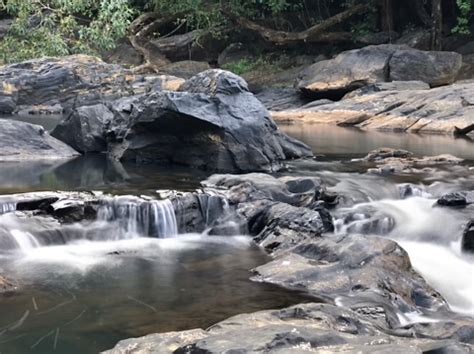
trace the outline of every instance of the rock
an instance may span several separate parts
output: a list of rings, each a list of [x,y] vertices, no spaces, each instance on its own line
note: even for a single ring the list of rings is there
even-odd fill
[[[426,83],[421,81],[395,81],[393,82],[383,82],[371,84],[365,86],[361,88],[351,92],[344,96],[344,99],[370,94],[377,92],[390,91],[402,91],[425,90],[429,90],[430,86]]]
[[[276,112],[272,112],[272,117],[277,121],[299,123],[326,123],[344,126],[353,126],[364,129],[371,129],[402,132],[435,133],[455,133],[457,128],[464,129],[474,124],[474,82],[466,82],[427,90],[391,91],[376,92],[348,98],[341,101],[308,108],[302,107],[298,109]]]
[[[306,104],[308,100],[304,98],[299,91],[293,88],[274,87],[272,88],[267,88],[260,91],[256,94],[256,98],[261,101],[266,108],[271,111],[279,111],[297,108]]]
[[[45,159],[69,159],[79,155],[76,151],[69,146],[49,135],[41,126],[13,120],[0,119],[0,161],[38,160]]]
[[[461,250],[467,253],[474,253],[474,220],[471,220],[466,226],[464,231],[463,234],[461,242]]]
[[[108,64],[97,58],[83,55],[75,55],[59,58],[47,58],[31,60],[21,63],[4,66],[0,68],[0,113],[9,114],[21,110],[30,110],[37,106],[42,106],[43,111],[47,111],[46,106],[61,106],[63,110],[84,105],[93,105],[125,96],[144,93],[157,86],[171,89],[176,88],[176,79],[161,75],[150,76],[136,75],[119,65]]]
[[[0,38],[4,37],[8,32],[13,22],[13,20],[11,19],[4,19],[0,20]]]
[[[55,127],[51,134],[55,137],[63,141],[77,150],[84,153],[93,152],[107,152],[107,143],[104,134],[105,129],[114,119],[114,115],[105,104],[98,104],[89,106],[83,106],[76,109]]]
[[[474,190],[470,191],[466,191],[449,193],[444,195],[440,198],[439,198],[437,202],[439,205],[446,206],[466,206],[470,204],[474,204]]]
[[[467,55],[474,54],[474,40],[463,45],[456,50],[459,53],[463,55]]]
[[[215,325],[206,330],[199,329],[150,335],[121,341],[112,349],[103,353],[114,354],[137,353],[147,354],[156,353],[301,353],[311,352],[380,353],[401,353],[444,352],[451,350],[461,353],[468,353],[472,346],[452,340],[437,340],[425,338],[413,338],[405,329],[406,337],[398,337],[391,333],[384,333],[365,316],[355,312],[327,304],[308,303],[278,310],[270,310],[234,316]]]
[[[403,34],[395,43],[401,45],[405,45],[415,49],[423,50],[428,51],[431,49],[431,31],[422,29]]]
[[[375,163],[378,169],[369,169],[369,172],[384,175],[395,173],[417,172],[416,168],[420,168],[437,165],[453,165],[461,163],[464,160],[448,154],[444,154],[436,156],[418,157],[414,157],[410,151],[388,148],[382,148],[370,152],[362,160]]]
[[[397,40],[400,36],[397,32],[391,31],[389,32],[368,33],[358,36],[357,37],[357,41],[360,43],[367,45],[379,45],[381,44],[392,43]]]
[[[251,57],[251,53],[245,48],[244,43],[239,42],[229,44],[219,55],[217,62],[219,66],[222,66],[230,63],[234,63],[247,58]]]
[[[370,46],[341,53],[333,59],[320,62],[309,67],[302,74],[297,85],[303,92],[315,98],[341,98],[347,93],[369,84],[380,82],[413,80],[426,82],[431,86],[437,86],[454,83],[462,64],[462,59],[459,54],[452,52],[426,52],[399,45],[380,45],[378,46]]]
[[[122,40],[115,49],[110,52],[105,54],[105,61],[109,63],[124,65],[133,67],[142,64],[143,58],[141,54],[137,52],[133,46],[132,46],[128,40]]]
[[[93,108],[77,109],[52,132],[54,136],[72,144],[82,151],[105,151],[104,142],[110,156],[116,159],[141,163],[178,164],[214,171],[244,172],[249,171],[271,171],[281,167],[281,162],[287,159],[313,155],[311,150],[305,145],[281,133],[265,108],[248,90],[246,83],[239,77],[223,70],[208,70],[191,78],[181,86],[179,92],[160,91],[142,95],[127,97]],[[80,132],[73,128],[79,126],[85,126]]]
[[[204,71],[210,69],[209,63],[198,61],[187,60],[175,62],[160,68],[160,72],[164,73],[168,75],[175,76],[186,79],[188,79],[197,74]]]
[[[474,54],[466,54],[468,55],[463,55],[463,64],[457,78],[457,81],[464,80],[470,80],[474,79]]]
[[[370,46],[341,53],[333,59],[319,62],[312,65],[302,72],[297,85],[302,91],[308,94],[332,97],[341,97],[346,93],[357,89],[368,84],[372,83],[388,81],[388,70],[389,60],[393,53],[404,47],[389,45],[382,45],[378,46]]]
[[[419,80],[429,84],[432,87],[451,84],[455,81],[462,65],[462,56],[454,52],[434,52],[410,50],[396,50],[392,56],[389,63],[390,71],[389,80],[394,81]]]
[[[1,275],[0,276],[0,295],[7,295],[13,293],[17,291],[19,287],[15,282]]]

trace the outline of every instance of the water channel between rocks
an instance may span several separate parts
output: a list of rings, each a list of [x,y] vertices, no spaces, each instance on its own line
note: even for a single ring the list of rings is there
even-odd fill
[[[160,214],[163,218],[158,224],[167,226],[153,232],[123,219],[104,209],[96,222],[76,224],[65,230],[56,231],[51,225],[33,218],[24,220],[0,208],[0,232],[8,233],[12,239],[0,241],[0,269],[22,283],[21,293],[0,298],[0,353],[49,352],[92,353],[112,347],[118,340],[150,333],[205,327],[235,314],[282,307],[310,300],[303,295],[273,286],[251,282],[249,270],[268,261],[269,257],[246,236],[228,237],[196,235],[175,235],[172,217],[160,203],[154,212],[145,215],[156,225]],[[474,216],[473,208],[457,209],[432,208],[437,196],[450,191],[474,189],[474,143],[468,140],[457,140],[444,136],[426,136],[360,132],[356,130],[314,125],[282,126],[283,131],[311,145],[319,160],[291,161],[288,170],[279,174],[319,176],[329,189],[342,195],[342,202],[333,212],[337,232],[372,233],[395,239],[409,252],[413,265],[448,301],[455,311],[474,316],[474,259],[460,252],[459,245],[463,225]],[[193,190],[207,176],[204,172],[146,166],[123,165],[109,161],[100,155],[88,155],[70,161],[20,162],[0,163],[0,194],[47,190],[99,190],[114,194],[153,195],[160,189]],[[467,160],[463,165],[434,168],[420,173],[383,176],[366,174],[366,163],[350,161],[365,155],[370,150],[383,146],[408,149],[421,156],[449,153]],[[406,182],[418,187],[409,198],[401,198],[400,189]],[[51,242],[57,234],[68,235],[64,243]],[[51,117],[49,122],[39,122],[49,129],[57,118]],[[350,222],[344,219],[349,214],[359,216]],[[145,237],[154,232],[158,237]]]

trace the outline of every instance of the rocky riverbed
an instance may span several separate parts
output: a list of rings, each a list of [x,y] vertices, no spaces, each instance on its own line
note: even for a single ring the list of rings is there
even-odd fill
[[[0,68],[0,110],[5,113],[62,113],[63,119],[49,132],[40,126],[4,118],[0,127],[0,183],[0,245],[0,308],[15,308],[0,329],[0,343],[11,352],[55,349],[94,352],[108,349],[112,353],[182,353],[343,351],[348,352],[473,352],[474,339],[472,268],[473,176],[474,156],[469,134],[472,121],[469,82],[453,84],[460,68],[460,58],[452,53],[431,53],[390,45],[352,51],[308,68],[295,90],[284,91],[285,110],[269,112],[274,96],[254,95],[241,77],[222,70],[210,69],[186,79],[160,75],[136,75],[129,70],[85,56],[38,60]],[[323,122],[386,130],[449,133],[468,136],[460,141],[449,139],[450,150],[428,154],[409,151],[409,143],[383,145],[393,139],[382,137],[374,150],[367,145],[350,147],[349,130],[322,144],[293,133],[308,145],[284,133],[293,130],[277,126],[273,118],[283,121]],[[230,294],[217,301],[216,308],[194,295],[201,281],[207,284],[203,294],[212,294],[213,285]],[[190,301],[213,309],[211,316],[185,324],[196,309],[179,310]],[[233,276],[231,264],[239,267],[239,282],[233,286],[209,281],[214,271]],[[430,61],[424,71],[416,70],[407,82],[401,75],[415,62]],[[162,312],[180,319],[179,326],[158,326]],[[163,311],[160,296],[169,294],[175,312]],[[52,314],[44,334],[35,316]],[[286,93],[300,102],[310,99],[310,104],[298,108],[288,104]],[[116,290],[109,303],[102,301],[102,294]],[[123,275],[126,292],[120,294],[119,272]],[[246,291],[266,299],[249,300]],[[132,306],[148,311],[147,315],[135,312]],[[133,291],[146,288],[149,283],[154,292]],[[86,345],[88,335],[96,339]],[[174,175],[171,168],[182,168]]]

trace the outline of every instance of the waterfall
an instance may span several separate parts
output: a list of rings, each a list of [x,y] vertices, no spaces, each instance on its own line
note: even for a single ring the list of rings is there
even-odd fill
[[[16,210],[16,202],[1,202],[0,205],[0,215],[3,214],[10,212],[12,212]]]
[[[107,198],[99,209],[97,217],[99,221],[113,222],[117,222],[121,229],[125,230],[125,238],[144,237],[156,237],[161,238],[174,236],[178,234],[175,212],[172,203],[168,200],[156,201],[158,200],[144,200],[139,198],[127,196],[119,197]]]

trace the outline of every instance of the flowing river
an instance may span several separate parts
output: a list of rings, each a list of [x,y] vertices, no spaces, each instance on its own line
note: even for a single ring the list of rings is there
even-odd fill
[[[21,283],[21,292],[0,298],[0,353],[93,353],[113,347],[118,340],[157,332],[174,331],[207,326],[236,314],[286,306],[312,300],[299,293],[250,281],[250,269],[267,262],[270,258],[246,236],[210,236],[194,234],[178,235],[176,216],[167,201],[157,201],[144,204],[133,195],[155,195],[157,190],[167,189],[190,190],[197,188],[206,175],[197,171],[117,164],[98,156],[90,155],[66,162],[17,162],[0,163],[0,194],[48,190],[98,190],[113,194],[99,210],[97,220],[61,225],[53,219],[16,215],[14,202],[0,204],[0,270]],[[474,257],[461,252],[460,240],[464,224],[474,217],[474,208],[455,209],[432,207],[438,197],[446,192],[474,189],[474,143],[468,140],[455,140],[449,137],[369,133],[334,126],[282,126],[285,132],[309,144],[317,156],[316,160],[293,161],[283,174],[318,176],[332,190],[341,195],[341,203],[332,211],[337,233],[360,233],[381,235],[396,240],[406,249],[416,270],[445,297],[454,311],[474,316]],[[415,173],[384,176],[367,174],[367,163],[355,160],[381,146],[404,148],[420,156],[447,153],[467,159],[461,166],[435,167]]]

